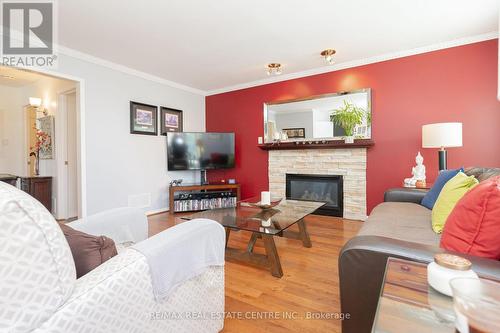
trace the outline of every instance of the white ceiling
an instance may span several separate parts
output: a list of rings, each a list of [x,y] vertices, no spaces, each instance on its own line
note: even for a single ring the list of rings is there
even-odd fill
[[[168,80],[208,92],[266,79],[265,67],[270,61],[283,63],[284,75],[326,67],[318,52],[327,48],[337,49],[336,62],[340,64],[488,33],[498,31],[499,0],[308,0],[166,0],[65,0],[58,1],[59,21],[59,44],[72,49]]]
[[[4,66],[0,66],[0,86],[17,87],[21,87],[35,82],[40,79],[42,75],[35,73],[19,69]]]

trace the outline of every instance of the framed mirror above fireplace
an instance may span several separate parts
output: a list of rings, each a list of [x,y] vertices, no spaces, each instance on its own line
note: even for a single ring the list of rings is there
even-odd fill
[[[347,105],[355,106],[364,113],[362,123],[355,126],[353,134],[356,139],[365,141],[371,139],[371,88],[312,96],[304,98],[264,103],[264,140],[266,144],[277,142],[324,142],[340,140],[346,135],[345,130],[334,121],[336,114]]]

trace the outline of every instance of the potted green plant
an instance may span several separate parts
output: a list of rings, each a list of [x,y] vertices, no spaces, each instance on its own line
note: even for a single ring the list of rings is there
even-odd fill
[[[346,143],[354,143],[354,131],[357,126],[362,124],[363,120],[366,115],[366,111],[362,108],[344,99],[342,106],[335,110],[330,116],[330,121],[344,129],[346,136],[344,139]]]

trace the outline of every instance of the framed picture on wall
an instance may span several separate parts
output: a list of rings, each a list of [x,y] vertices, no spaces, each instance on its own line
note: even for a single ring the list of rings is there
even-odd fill
[[[37,137],[40,132],[46,135],[48,139],[44,139],[44,144],[41,145],[38,153],[40,159],[54,159],[54,116],[49,115],[36,119],[36,127]]]
[[[305,138],[305,128],[287,128],[282,130],[287,134],[288,138]]]
[[[157,116],[158,110],[157,106],[130,101],[130,133],[133,134],[154,135],[156,136],[158,132],[157,125]]]
[[[183,132],[183,112],[180,110],[164,107],[160,107],[161,135],[167,135],[168,132]]]

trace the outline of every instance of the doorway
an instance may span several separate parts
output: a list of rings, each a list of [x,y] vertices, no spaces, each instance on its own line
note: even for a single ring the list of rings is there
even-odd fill
[[[35,176],[35,170],[36,160],[35,156],[29,153],[32,147],[34,147],[36,142],[36,121],[37,117],[36,113],[36,109],[30,106],[24,107],[26,115],[25,114],[26,123],[27,141],[27,145],[25,148],[27,153],[25,153],[28,160],[27,163],[27,176],[31,177]]]
[[[62,137],[60,141],[60,157],[58,160],[58,168],[59,184],[58,188],[60,201],[59,200],[57,215],[58,219],[62,219],[69,221],[79,218],[79,210],[78,170],[79,162],[78,154],[77,103],[77,97],[76,88],[59,93],[59,114],[61,126],[60,131]]]
[[[37,165],[40,177],[52,179],[52,186],[46,194],[51,198],[51,213],[58,219],[64,220],[76,217],[86,217],[86,185],[85,150],[84,81],[80,78],[43,69],[23,69],[4,66],[0,65],[0,173],[12,174],[21,179],[29,180],[38,177],[34,171]],[[41,145],[41,134],[48,134],[49,140],[42,140],[45,146],[35,156],[31,156],[31,147]],[[36,131],[37,137],[32,136]]]

